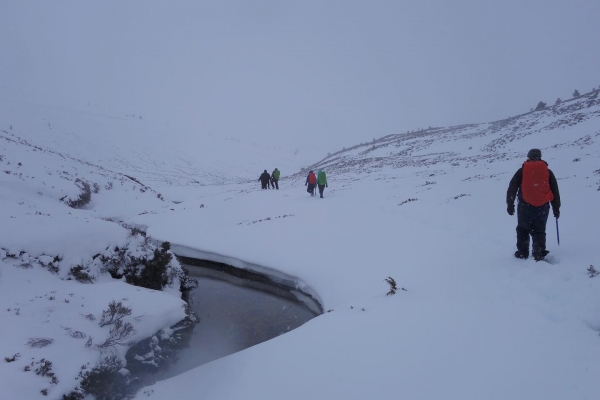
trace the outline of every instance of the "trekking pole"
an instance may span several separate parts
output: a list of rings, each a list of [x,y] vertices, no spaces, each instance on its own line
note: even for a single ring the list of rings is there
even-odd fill
[[[556,223],[557,239],[558,245],[560,245],[559,229],[558,222],[558,218],[556,218]]]

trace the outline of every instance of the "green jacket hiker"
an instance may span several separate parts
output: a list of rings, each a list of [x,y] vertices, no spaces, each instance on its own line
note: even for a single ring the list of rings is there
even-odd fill
[[[280,171],[276,168],[275,168],[271,175],[271,184],[273,188],[274,186],[277,190],[279,189],[278,185],[278,181],[280,176]]]
[[[320,196],[320,198],[324,198],[323,194],[325,187],[328,187],[327,182],[326,173],[322,170],[318,170],[317,177],[317,182],[319,190]]]

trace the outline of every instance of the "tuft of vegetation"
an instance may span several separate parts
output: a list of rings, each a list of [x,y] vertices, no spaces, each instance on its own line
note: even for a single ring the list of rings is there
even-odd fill
[[[137,227],[130,227],[130,235],[133,236],[139,235],[143,237],[146,237],[146,232],[141,229]]]
[[[593,278],[600,274],[600,272],[599,272],[595,269],[593,265],[589,265],[591,266],[587,269],[588,275],[591,278]]]
[[[122,267],[128,265],[130,261],[128,260],[126,247],[122,247],[114,246],[113,254],[109,255],[102,255],[99,260],[105,265],[106,269],[114,279],[121,279],[123,276]]]
[[[74,330],[70,328],[66,327],[67,328],[63,327],[63,329],[67,331],[70,337],[74,338],[75,339],[84,339],[88,336],[86,334],[80,331]]]
[[[79,387],[68,394],[64,394],[62,398],[62,400],[81,400],[85,398],[85,394],[83,392]]]
[[[48,271],[54,274],[58,274],[59,270],[60,270],[59,267],[52,262],[49,262],[47,266]]]
[[[384,280],[390,285],[390,290],[386,294],[387,296],[395,294],[398,288],[397,289],[397,284],[395,280],[391,277],[389,277]]]
[[[385,295],[391,295],[395,294],[398,289],[396,281],[393,278],[389,277],[384,280],[390,285],[390,291]],[[406,291],[408,290],[403,287],[401,289],[402,291]]]
[[[55,339],[47,338],[31,338],[27,341],[27,345],[31,348],[42,348],[47,346],[53,343]]]
[[[84,266],[78,265],[76,266],[71,268],[69,275],[73,276],[74,279],[80,282],[85,283],[93,283],[93,279],[89,272]]]
[[[456,200],[462,197],[471,196],[468,194],[461,194],[459,195],[455,196],[452,198]]]
[[[117,355],[112,355],[107,357],[89,371],[81,371],[79,375],[81,386],[62,398],[65,400],[81,400],[89,393],[99,400],[119,400],[131,397],[135,392],[136,388],[131,385],[131,381],[127,373],[123,373],[124,363]]]
[[[80,190],[80,194],[77,199],[74,200],[70,199],[66,201],[67,205],[72,208],[81,208],[88,204],[91,200],[91,195],[92,193],[91,188],[89,183],[79,178],[75,180],[75,184],[77,185]]]
[[[177,279],[184,279],[185,272],[177,266],[171,264],[173,260],[173,255],[170,251],[170,242],[163,242],[159,248],[155,248],[146,238],[143,247],[147,255],[139,256],[140,251],[132,252],[126,247],[115,247],[112,254],[108,255],[102,255],[99,261],[103,264],[105,269],[110,273],[113,278],[118,279],[125,277],[126,282],[133,285],[161,291],[165,285],[172,283]],[[152,258],[147,256],[151,254]]]
[[[54,373],[52,371],[52,362],[48,360],[44,359],[42,359],[36,364],[39,364],[38,368],[36,368],[35,372],[37,375],[44,376],[54,377]]]
[[[415,198],[410,198],[398,204],[398,206],[401,206],[407,203],[416,201],[419,199]]]
[[[96,318],[93,314],[89,313],[90,314],[80,314],[83,315],[87,320],[91,321],[95,321],[96,319]]]
[[[102,316],[99,325],[102,327],[114,324],[121,320],[125,317],[131,315],[132,311],[131,307],[127,307],[120,302],[115,302],[113,299],[109,304],[107,309],[102,312]]]
[[[167,268],[171,262],[173,256],[170,252],[170,242],[163,242],[160,249],[154,249],[153,259],[142,258],[129,264],[125,269],[124,275],[127,283],[151,289],[160,290],[168,283],[169,278],[167,274]]]
[[[4,358],[7,363],[13,362],[20,358],[20,353],[16,353],[11,357],[6,357]]]
[[[105,349],[109,347],[114,347],[118,345],[125,346],[130,346],[134,344],[129,340],[136,332],[136,331],[132,324],[128,322],[123,323],[121,320],[117,320],[111,328],[108,336],[105,341],[96,346],[101,349]]]

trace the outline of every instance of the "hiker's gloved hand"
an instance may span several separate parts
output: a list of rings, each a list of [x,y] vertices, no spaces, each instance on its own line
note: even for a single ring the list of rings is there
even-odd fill
[[[328,188],[328,185],[326,183],[326,188]]]
[[[557,209],[555,210],[553,210],[554,217],[557,219],[558,219],[560,215],[560,211]]]
[[[515,212],[515,208],[514,204],[508,204],[507,209],[507,213],[512,216]]]
[[[309,185],[307,184],[309,183],[305,183],[305,186]]]

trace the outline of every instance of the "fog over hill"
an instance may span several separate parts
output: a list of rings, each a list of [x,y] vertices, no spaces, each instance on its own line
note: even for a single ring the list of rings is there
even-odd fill
[[[338,175],[348,172],[360,174],[378,172],[384,167],[400,168],[438,165],[459,166],[522,158],[524,143],[537,144],[527,139],[533,134],[545,134],[542,149],[554,157],[562,147],[579,146],[583,149],[592,144],[600,132],[593,128],[580,136],[565,128],[593,126],[599,116],[600,92],[596,90],[542,109],[491,123],[429,128],[385,136],[331,153],[317,163],[313,161],[321,155],[316,153],[304,153],[292,148],[282,148],[275,144],[250,143],[198,133],[193,146],[186,142],[170,140],[170,130],[168,126],[157,127],[138,116],[90,107],[82,110],[56,108],[28,103],[5,101],[0,113],[2,130],[4,135],[73,159],[96,165],[110,171],[130,175],[143,182],[157,187],[214,185],[253,181],[265,168],[271,171],[275,166],[284,171],[286,176],[296,174],[303,175],[310,169],[324,168]],[[246,153],[244,158],[235,155]]]
[[[36,104],[31,101],[4,100],[0,109],[1,127],[6,133],[50,150],[103,167],[112,171],[136,176],[140,181],[160,186],[173,186],[239,183],[257,178],[264,169],[277,167],[287,171],[296,170],[319,155],[300,151],[285,144],[249,142],[234,138],[218,137],[198,131],[193,137],[179,135],[174,127],[148,121],[141,116],[102,108],[97,106],[87,105],[80,108],[63,108]],[[242,161],[235,155],[241,152],[247,153],[248,157]]]
[[[108,109],[142,117],[156,126],[170,124],[169,135],[197,149],[202,147],[205,134],[268,146],[287,146],[321,156],[372,138],[432,126],[450,126],[496,120],[528,110],[541,100],[551,104],[557,97],[566,98],[577,88],[582,94],[599,85],[600,55],[595,51],[600,29],[594,17],[600,13],[600,3],[593,1],[481,1],[474,4],[432,0],[425,2],[378,1],[374,3],[338,0],[326,2],[311,0],[298,3],[257,0],[250,3],[238,0],[213,3],[183,0],[171,5],[159,0],[107,1],[91,4],[67,0],[22,2],[7,0],[0,3],[0,100],[20,100],[48,106],[80,110],[89,103],[98,114],[107,114]]]
[[[600,211],[600,102],[599,1],[480,0],[476,2],[426,1],[418,2],[329,0],[280,1],[106,0],[101,2],[0,0],[0,399],[126,400],[279,399],[533,400],[598,399],[600,391]],[[153,378],[187,348],[185,332],[216,314],[202,302],[194,315],[187,295],[193,285],[177,255],[218,262],[265,276],[316,299],[324,313],[287,333],[156,383]],[[538,148],[557,179],[562,201],[560,218],[549,217],[546,233],[547,260],[515,259],[515,219],[505,201],[508,183],[532,148]],[[308,171],[321,169],[328,174],[323,197],[308,195],[305,185]],[[258,175],[280,169],[279,190],[261,190]]]

